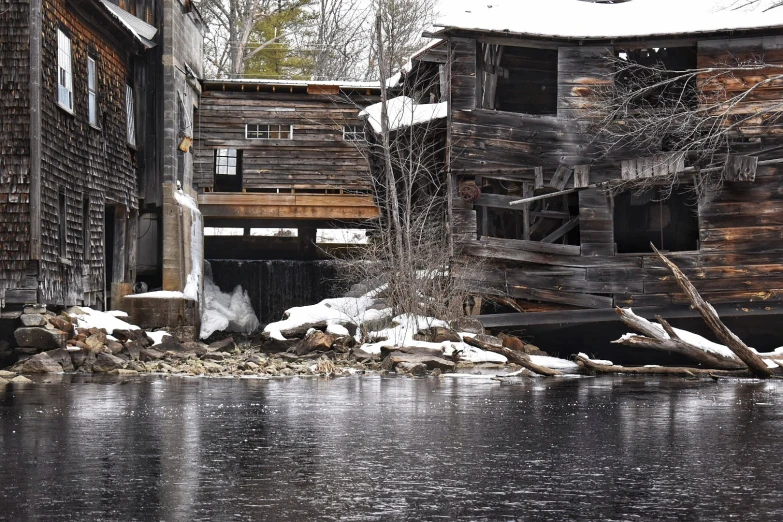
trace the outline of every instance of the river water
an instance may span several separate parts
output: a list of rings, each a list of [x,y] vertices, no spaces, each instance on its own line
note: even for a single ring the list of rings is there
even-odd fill
[[[253,520],[305,521],[314,520],[588,520],[783,521],[783,481],[780,466],[783,431],[783,382],[717,382],[614,377],[519,380],[507,385],[484,379],[437,378],[419,379],[367,376],[334,379],[230,380],[141,377],[123,381],[90,377],[60,376],[42,384],[0,388],[0,520],[135,520],[154,521]]]

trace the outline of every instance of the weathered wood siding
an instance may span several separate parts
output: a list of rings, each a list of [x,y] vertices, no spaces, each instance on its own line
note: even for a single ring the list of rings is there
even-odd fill
[[[230,148],[242,151],[242,180],[244,189],[369,189],[371,184],[368,163],[358,144],[343,140],[343,125],[364,126],[357,116],[361,107],[379,101],[374,97],[356,97],[350,101],[339,95],[328,95],[227,91],[208,91],[203,93],[196,122],[195,163],[194,185],[198,187],[214,187],[214,150],[221,148]],[[246,124],[268,124],[293,124],[293,139],[245,139]]]
[[[42,67],[42,174],[41,206],[42,218],[41,291],[44,302],[56,304],[72,304],[81,300],[84,293],[103,291],[106,248],[104,241],[104,209],[106,204],[120,204],[129,210],[138,209],[135,152],[127,145],[125,95],[126,84],[131,78],[129,50],[133,43],[112,35],[108,28],[94,26],[64,0],[43,0]],[[57,28],[63,28],[70,34],[72,50],[74,113],[70,114],[57,105]],[[87,68],[88,55],[97,60],[99,129],[90,126],[88,115]],[[65,190],[67,231],[65,264],[60,261],[59,204],[59,190]],[[85,245],[82,212],[84,197],[89,199],[89,245]]]
[[[23,0],[0,0],[0,307],[2,307],[7,290],[15,288],[25,273],[29,256],[30,237],[29,222],[29,159],[30,153],[29,108],[29,16],[30,8],[28,2]]]

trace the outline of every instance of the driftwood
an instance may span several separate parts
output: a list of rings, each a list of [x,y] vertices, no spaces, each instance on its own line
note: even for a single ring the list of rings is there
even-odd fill
[[[602,365],[594,362],[581,356],[576,356],[576,362],[582,367],[595,373],[608,374],[656,375],[663,375],[687,377],[709,376],[714,377],[753,377],[752,373],[748,369],[740,370],[722,370],[676,367],[665,367],[661,366],[643,367],[626,367],[614,365]]]
[[[616,308],[616,311],[623,323],[637,331],[644,334],[644,336],[632,336],[612,343],[633,347],[639,347],[680,354],[707,368],[726,370],[738,370],[748,368],[742,361],[707,352],[680,339],[672,327],[660,316],[655,317],[669,337],[664,336],[660,330],[647,320],[635,314],[629,309]]]
[[[555,376],[562,375],[562,372],[533,363],[528,355],[521,352],[515,351],[508,348],[487,343],[465,336],[464,341],[465,343],[478,348],[503,355],[510,361],[539,375],[546,376]]]
[[[743,361],[754,376],[762,378],[769,378],[774,374],[759,355],[751,350],[722,322],[714,308],[704,300],[693,285],[681,271],[678,267],[662,254],[651,244],[653,250],[671,271],[680,287],[690,300],[692,305],[699,313],[718,339],[730,349],[739,359]]]

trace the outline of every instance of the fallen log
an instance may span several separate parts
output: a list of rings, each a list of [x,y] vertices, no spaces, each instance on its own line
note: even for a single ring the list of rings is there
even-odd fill
[[[533,363],[528,355],[521,352],[518,352],[505,347],[494,345],[480,341],[470,337],[465,337],[464,340],[465,343],[480,349],[503,355],[510,361],[539,375],[550,377],[555,376],[564,375],[559,371]]]
[[[722,370],[676,367],[650,366],[652,367],[626,367],[614,365],[605,365],[597,364],[592,361],[581,356],[576,356],[576,362],[585,369],[595,373],[606,374],[654,375],[662,375],[686,377],[697,377],[700,375],[723,377],[753,377],[753,375],[748,369],[740,370]]]
[[[659,316],[655,316],[661,326],[661,330],[646,319],[635,314],[629,309],[616,308],[616,311],[622,322],[631,328],[644,334],[644,336],[635,336],[625,337],[613,342],[613,344],[622,344],[626,346],[639,347],[680,354],[707,368],[726,370],[736,370],[748,368],[741,360],[725,357],[721,355],[708,352],[680,339],[672,327]],[[663,333],[668,334],[668,338]]]
[[[739,359],[743,361],[754,375],[761,378],[769,378],[774,374],[767,366],[763,359],[754,352],[722,322],[714,308],[704,300],[693,285],[674,263],[673,263],[651,243],[651,247],[663,262],[672,272],[679,286],[688,297],[692,305],[699,313],[718,339],[732,351]]]

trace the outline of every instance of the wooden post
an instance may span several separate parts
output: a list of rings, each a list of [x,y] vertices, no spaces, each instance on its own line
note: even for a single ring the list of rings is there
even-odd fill
[[[138,236],[139,214],[138,210],[132,210],[128,219],[126,247],[128,257],[125,272],[125,282],[132,285],[136,282],[137,262]]]
[[[42,130],[41,123],[41,73],[42,0],[30,0],[29,36],[30,82],[30,202],[30,259],[35,260],[41,259],[41,134]]]
[[[535,187],[536,189],[544,187],[543,167],[535,167]]]
[[[116,205],[114,209],[115,214],[114,221],[114,244],[112,245],[113,251],[112,283],[122,283],[125,276],[126,256],[127,218],[125,206],[121,205]]]

